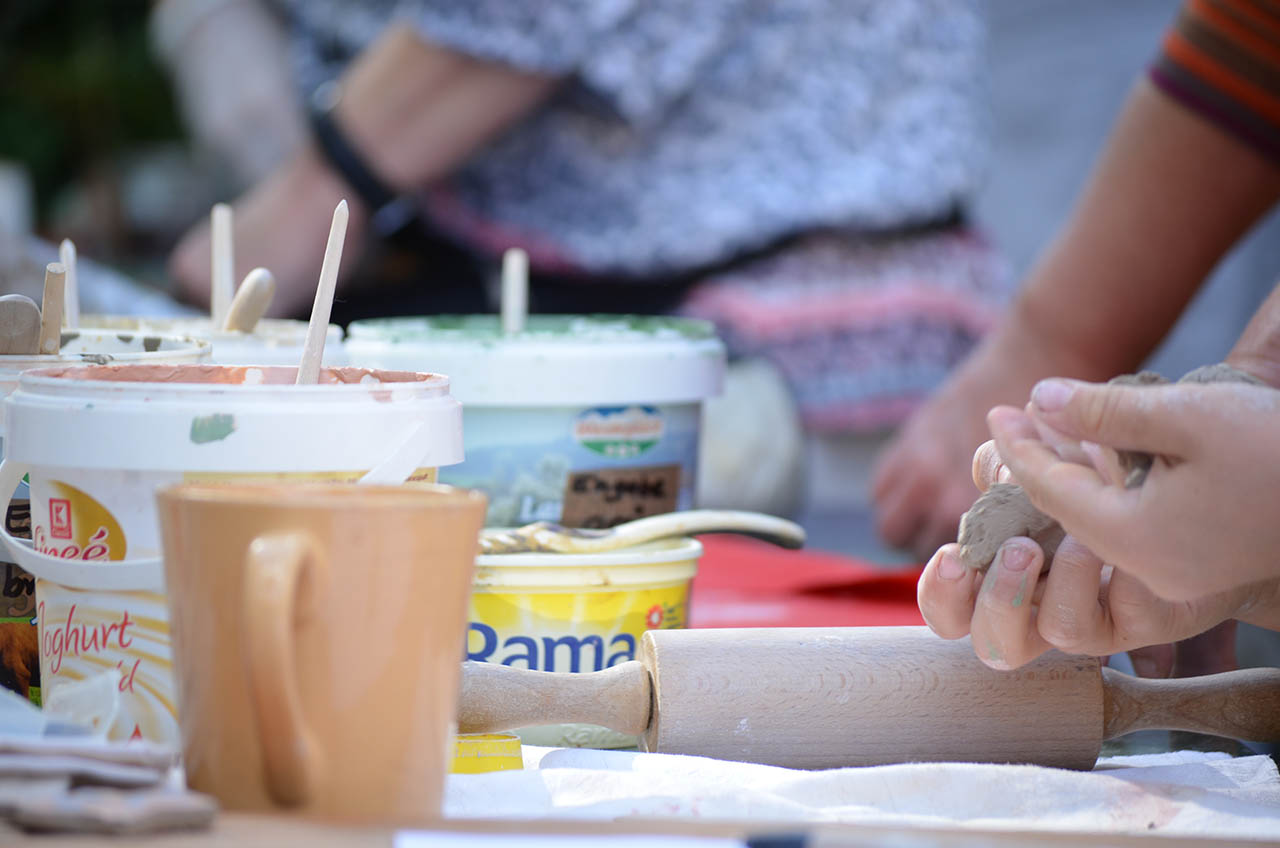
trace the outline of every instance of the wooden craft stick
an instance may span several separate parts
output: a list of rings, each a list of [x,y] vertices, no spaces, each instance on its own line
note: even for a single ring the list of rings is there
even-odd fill
[[[65,298],[65,307],[63,321],[63,325],[70,329],[78,329],[80,321],[80,304],[78,290],[77,251],[73,242],[68,238],[61,242],[59,248],[59,259],[66,269]]]
[[[57,262],[46,265],[41,314],[41,328],[38,346],[39,354],[57,354],[60,349],[63,311],[64,307],[66,272],[65,266]]]
[[[232,209],[227,203],[214,204],[211,214],[211,316],[215,326],[222,326],[234,295],[235,284],[234,275],[234,252],[232,228],[233,224]]]
[[[305,345],[296,379],[298,385],[318,383],[321,364],[344,242],[348,216],[348,205],[344,198],[335,208],[307,333]]]

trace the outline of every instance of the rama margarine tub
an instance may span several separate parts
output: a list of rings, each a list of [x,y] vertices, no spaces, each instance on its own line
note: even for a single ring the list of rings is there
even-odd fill
[[[726,353],[709,322],[669,317],[533,315],[520,333],[504,334],[497,316],[477,315],[382,319],[352,322],[348,330],[347,353],[354,366],[401,369],[429,369],[450,375],[455,396],[463,403],[465,462],[441,473],[442,482],[478,489],[489,497],[489,526],[515,526],[544,519],[578,527],[604,527],[642,516],[692,508],[704,400],[721,392]]]
[[[469,620],[466,659],[542,671],[569,672],[597,671],[636,659],[640,639],[645,630],[686,628],[690,583],[695,575],[703,545],[692,537],[662,540],[609,552],[588,554],[525,553],[484,555],[477,557]],[[519,730],[523,742],[536,745],[613,748],[636,746],[636,738],[592,725],[558,724]]]

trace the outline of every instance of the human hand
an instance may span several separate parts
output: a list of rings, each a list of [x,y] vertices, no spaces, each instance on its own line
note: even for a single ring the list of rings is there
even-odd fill
[[[1247,587],[1223,592],[1187,604],[1161,600],[1135,578],[1111,568],[1069,535],[1055,554],[1052,568],[1044,575],[1044,554],[1031,539],[1017,538],[1005,542],[986,576],[965,568],[959,560],[957,544],[944,545],[930,560],[918,585],[919,608],[929,626],[946,639],[972,634],[975,651],[983,662],[995,668],[1015,668],[1053,648],[1072,653],[1103,656],[1129,649],[1139,674],[1162,677],[1178,673],[1174,658],[1183,659],[1171,643],[1209,630],[1247,607],[1253,591]],[[982,491],[995,482],[1014,482],[1010,470],[1003,464],[993,442],[986,443],[973,455],[973,480]]]
[[[1242,384],[1183,384],[1142,388],[1049,380],[1037,385],[1027,412],[1006,408],[993,409],[988,419],[1002,460],[1038,507],[1058,519],[1066,530],[1115,567],[1141,580],[1159,596],[1174,601],[1195,599],[1223,590],[1280,576],[1280,526],[1272,497],[1280,485],[1280,393],[1272,388]],[[1158,456],[1142,487],[1126,490],[1092,468],[1060,460],[1037,435],[1036,423],[1080,442],[1099,467],[1106,467],[1109,451],[1122,447]]]

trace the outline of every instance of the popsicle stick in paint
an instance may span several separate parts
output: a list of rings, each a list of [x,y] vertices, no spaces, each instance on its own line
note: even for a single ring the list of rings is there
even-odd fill
[[[78,292],[77,253],[74,243],[68,238],[61,242],[59,248],[59,261],[66,267],[65,300],[65,307],[63,319],[63,326],[70,329],[78,329],[80,320],[80,302]]]
[[[27,296],[18,294],[0,295],[0,355],[31,355],[37,353],[41,329],[40,308]]]
[[[224,203],[214,204],[211,215],[211,315],[214,326],[222,326],[232,301],[235,287],[234,274],[233,220],[231,207]]]
[[[60,350],[65,291],[66,268],[60,263],[49,263],[46,267],[43,294],[38,354],[57,354]]]
[[[501,321],[504,334],[517,334],[523,331],[528,311],[528,257],[526,252],[519,248],[512,248],[505,251],[503,258],[501,289]]]
[[[318,380],[344,242],[348,218],[348,206],[345,200],[340,201],[334,211],[303,352],[295,384],[316,384]]]
[[[245,277],[236,291],[222,325],[222,330],[252,333],[258,322],[269,308],[275,292],[275,279],[267,268],[258,267],[251,270]]]

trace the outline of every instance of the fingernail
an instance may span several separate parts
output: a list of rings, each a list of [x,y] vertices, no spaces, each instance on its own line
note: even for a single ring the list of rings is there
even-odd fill
[[[1136,676],[1146,678],[1152,678],[1157,676],[1160,670],[1158,665],[1154,659],[1143,655],[1131,656],[1131,661]]]
[[[963,576],[966,570],[962,562],[953,554],[949,552],[943,554],[938,567],[938,574],[942,579],[951,581],[956,580]]]
[[[1025,571],[1029,566],[1032,560],[1032,555],[1022,544],[1006,544],[999,549],[998,556],[1000,570],[1011,572],[1018,572]]]
[[[1073,387],[1068,382],[1057,379],[1046,379],[1037,383],[1032,392],[1032,401],[1039,410],[1045,412],[1058,412],[1066,406],[1073,392]]]

